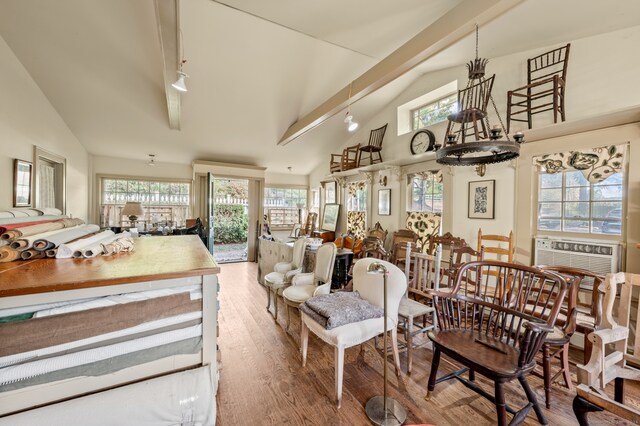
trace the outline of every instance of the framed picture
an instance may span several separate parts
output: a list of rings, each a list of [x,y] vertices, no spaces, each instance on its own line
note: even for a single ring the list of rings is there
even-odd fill
[[[390,211],[391,189],[380,189],[378,192],[378,215],[383,215],[387,216],[391,214]]]
[[[325,192],[324,203],[327,204],[332,204],[337,203],[337,185],[336,181],[330,181],[324,183],[324,188]]]
[[[32,204],[32,195],[31,191],[32,185],[32,163],[24,160],[14,159],[14,178],[13,201],[14,207],[30,207]]]
[[[468,205],[468,218],[473,219],[495,219],[495,180],[485,180],[483,181],[479,181],[469,182]]]
[[[340,207],[340,204],[325,204],[324,209],[323,219],[322,221],[321,230],[330,231],[335,232],[337,225]]]

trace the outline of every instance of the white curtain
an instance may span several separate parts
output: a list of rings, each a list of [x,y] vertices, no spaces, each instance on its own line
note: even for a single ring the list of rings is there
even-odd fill
[[[46,163],[41,163],[39,166],[39,181],[38,183],[39,191],[38,208],[55,208],[55,171],[54,167]]]
[[[102,206],[102,226],[106,226],[110,227],[115,226],[121,226],[121,215],[122,205],[106,204]]]

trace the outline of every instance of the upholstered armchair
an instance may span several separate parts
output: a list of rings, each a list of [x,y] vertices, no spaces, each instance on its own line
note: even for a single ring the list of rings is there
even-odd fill
[[[400,301],[407,289],[407,281],[404,273],[396,266],[386,261],[370,258],[357,260],[354,267],[354,291],[358,291],[362,298],[379,307],[384,307],[383,277],[379,274],[367,274],[367,267],[374,262],[381,262],[388,270],[387,284],[387,331],[391,331],[391,339],[396,370],[396,374],[400,374],[399,354],[397,340],[398,312]],[[308,343],[308,335],[310,331],[322,340],[335,348],[335,389],[337,406],[340,407],[341,403],[344,360],[344,352],[346,348],[361,344],[385,332],[383,317],[370,319],[344,325],[328,330],[301,311],[301,318],[302,322],[301,335],[302,362],[304,367],[306,363]]]
[[[317,249],[315,267],[314,271],[310,273],[297,274],[292,278],[291,286],[284,289],[282,293],[285,302],[287,306],[287,323],[286,330],[289,330],[291,314],[290,309],[295,308],[310,298],[317,295],[330,293],[331,283],[337,249],[335,243],[325,243]]]
[[[302,237],[295,241],[293,248],[293,254],[291,262],[279,262],[274,265],[274,271],[266,275],[264,279],[267,293],[267,311],[270,311],[271,299],[271,293],[274,293],[274,317],[277,321],[278,311],[278,307],[277,298],[279,294],[281,295],[285,287],[289,285],[294,277],[298,274],[302,273],[302,268],[305,250],[307,242],[306,238]]]

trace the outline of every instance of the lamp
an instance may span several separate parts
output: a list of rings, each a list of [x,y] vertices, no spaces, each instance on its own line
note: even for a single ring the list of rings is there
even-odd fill
[[[184,48],[183,35],[180,29],[180,43],[179,47],[181,55],[181,59],[179,65],[179,69],[177,72],[178,78],[175,82],[170,85],[180,92],[188,92],[185,82],[185,78],[190,77],[185,73],[183,71],[183,64],[186,63],[186,59],[184,59]]]
[[[402,425],[406,419],[407,415],[406,410],[399,402],[392,398],[387,398],[387,298],[387,280],[388,270],[381,262],[373,262],[367,266],[367,273],[374,274],[380,273],[383,274],[383,309],[384,313],[383,358],[383,377],[384,383],[383,396],[374,396],[368,400],[365,409],[368,417],[374,424],[382,426],[391,426]]]
[[[350,102],[352,86],[352,82],[351,82],[349,87],[348,108],[344,121],[347,125],[347,128],[349,132],[353,132],[354,131],[358,128],[358,124],[357,122],[353,121],[353,116],[350,112],[350,107],[351,103]]]
[[[185,79],[189,76],[181,70],[177,72],[179,76],[179,77],[171,86],[175,88],[177,90],[181,92],[186,92],[188,91],[186,87],[185,80]],[[181,67],[182,69],[182,65],[181,63]]]
[[[511,160],[519,156],[520,146],[525,141],[523,132],[515,132],[513,142],[509,137],[489,89],[489,98],[501,125],[494,125],[489,131],[489,140],[479,140],[471,142],[466,142],[464,137],[465,129],[465,120],[461,120],[461,127],[458,133],[464,135],[459,142],[457,133],[450,133],[446,136],[445,147],[436,146],[436,162],[452,166],[479,166]],[[484,78],[485,70],[488,60],[478,57],[478,27],[476,24],[476,58],[467,64],[469,78],[467,88],[486,82]],[[487,111],[477,111],[476,113],[484,116],[477,119],[486,121],[488,127]],[[476,169],[483,176],[485,169]],[[506,139],[500,138],[503,131]]]
[[[121,214],[125,216],[128,216],[131,223],[135,228],[135,223],[139,216],[144,216],[144,211],[141,202],[126,202]]]

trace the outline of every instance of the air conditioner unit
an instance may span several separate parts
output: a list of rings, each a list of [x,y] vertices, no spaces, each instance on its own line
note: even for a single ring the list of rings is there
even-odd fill
[[[619,272],[621,268],[621,244],[616,242],[600,241],[582,239],[543,237],[535,237],[535,265],[566,266],[586,269],[596,273],[603,274]]]

